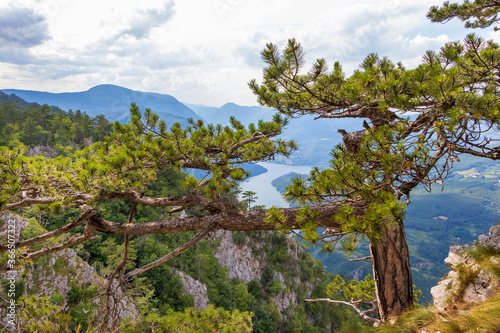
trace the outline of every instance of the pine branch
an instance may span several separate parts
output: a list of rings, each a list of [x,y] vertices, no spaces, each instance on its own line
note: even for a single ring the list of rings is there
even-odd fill
[[[78,218],[74,220],[70,223],[53,231],[22,241],[15,243],[16,248],[21,247],[28,246],[32,244],[41,242],[48,239],[61,235],[70,231],[74,229],[93,216],[98,214],[96,210],[87,210],[81,214]],[[6,251],[8,248],[8,244],[0,244],[0,252]]]
[[[70,247],[81,243],[85,241],[95,239],[100,237],[98,236],[91,236],[94,230],[92,226],[87,225],[84,231],[84,234],[79,236],[72,236],[69,240],[62,244],[55,246],[47,248],[42,249],[36,252],[26,255],[23,259],[27,260],[31,260],[47,254],[58,252]]]

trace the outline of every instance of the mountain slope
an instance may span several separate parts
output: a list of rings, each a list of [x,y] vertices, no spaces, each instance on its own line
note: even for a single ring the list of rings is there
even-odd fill
[[[54,105],[59,107],[64,110],[79,110],[84,111],[91,116],[95,116],[101,114],[105,115],[108,120],[113,121],[127,122],[130,118],[129,109],[132,102],[136,103],[141,109],[150,108],[170,125],[174,122],[180,122],[185,125],[188,118],[198,119],[199,117],[190,109],[172,96],[164,94],[135,91],[125,88],[108,84],[96,86],[86,91],[80,92],[54,93],[36,91],[9,89],[1,90],[7,94],[14,94],[22,98],[28,102],[35,102],[42,104]]]
[[[299,149],[291,158],[281,161],[285,163],[292,163],[298,165],[327,165],[330,158],[329,151],[342,141],[342,137],[336,130],[343,129],[349,132],[362,129],[362,119],[340,119],[336,120],[326,119],[316,119],[312,116],[304,116],[296,119],[291,119],[284,132],[280,137],[286,140],[294,140],[298,143]],[[252,123],[256,123],[261,119],[267,121],[271,120],[275,112],[273,109],[256,106],[242,106],[232,103],[228,103],[219,108],[197,105],[187,104],[191,109],[204,118],[210,123],[219,123],[225,125],[229,125],[230,116],[234,116],[245,125]]]
[[[207,106],[181,103],[172,96],[164,94],[136,91],[110,84],[103,84],[82,92],[53,93],[37,91],[9,89],[1,90],[6,94],[13,94],[27,101],[56,106],[64,110],[79,110],[84,111],[90,116],[96,116],[102,114],[110,121],[126,122],[130,119],[129,108],[132,102],[136,103],[142,110],[149,108],[167,122],[168,127],[177,121],[186,127],[188,118],[205,120],[209,123],[228,125],[230,117],[234,116],[245,125],[256,123],[260,120],[270,121],[275,113],[273,109],[256,106],[242,106],[232,103],[228,103],[219,108]],[[304,116],[297,119],[291,119],[280,138],[288,140],[294,140],[299,144],[299,149],[290,159],[282,160],[278,158],[276,162],[290,163],[300,165],[327,165],[330,157],[328,153],[335,145],[341,142],[341,135],[336,131],[341,128],[349,132],[362,128],[360,119],[341,119],[337,120],[325,119],[316,120],[311,116]]]

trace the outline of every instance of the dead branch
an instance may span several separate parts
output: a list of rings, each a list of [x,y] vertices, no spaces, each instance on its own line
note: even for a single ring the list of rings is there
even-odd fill
[[[351,259],[347,258],[349,261],[354,262],[362,261],[367,260],[371,260],[372,258],[371,256],[368,256],[364,257],[355,259]]]
[[[381,322],[380,320],[375,318],[369,317],[369,314],[377,313],[377,308],[376,304],[378,301],[374,300],[370,302],[359,301],[361,300],[348,302],[344,301],[340,301],[324,298],[318,299],[305,299],[305,301],[310,302],[318,302],[325,301],[330,303],[347,305],[352,308],[367,322],[377,327]],[[370,309],[362,311],[357,306],[357,304],[361,304],[370,305]]]

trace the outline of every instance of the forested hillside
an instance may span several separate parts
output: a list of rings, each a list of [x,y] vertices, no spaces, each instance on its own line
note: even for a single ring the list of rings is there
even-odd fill
[[[60,155],[66,146],[70,146],[77,149],[96,141],[100,141],[112,132],[112,124],[102,115],[91,117],[85,113],[78,110],[66,112],[54,106],[42,105],[35,103],[29,103],[14,95],[7,95],[0,91],[0,146],[5,146],[13,148],[22,144],[28,147],[45,146],[54,148]]]

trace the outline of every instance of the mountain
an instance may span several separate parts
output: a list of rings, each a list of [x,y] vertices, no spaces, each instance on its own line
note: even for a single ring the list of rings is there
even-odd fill
[[[280,138],[287,140],[295,140],[299,146],[299,150],[293,154],[291,158],[279,162],[290,163],[297,165],[305,165],[326,166],[330,158],[329,151],[342,141],[342,137],[336,130],[343,129],[349,132],[362,129],[362,119],[314,119],[314,116],[303,116],[299,118],[291,119]],[[219,123],[225,125],[229,125],[230,116],[234,116],[245,125],[252,123],[256,123],[261,119],[268,121],[272,120],[275,110],[268,108],[256,106],[242,106],[232,103],[228,103],[219,108],[190,104],[186,104],[199,115],[205,119],[210,123]]]
[[[271,121],[275,112],[273,109],[256,106],[241,106],[234,103],[228,103],[219,108],[200,105],[185,104],[190,108],[196,112],[200,116],[207,120],[207,122],[217,124],[228,125],[230,124],[229,120],[231,116],[235,116],[237,120],[241,121],[243,124],[247,125],[251,123],[256,123],[261,119],[267,121]]]
[[[57,106],[64,110],[78,110],[85,111],[88,115],[93,116],[101,114],[105,115],[108,120],[113,121],[127,122],[130,118],[129,109],[132,102],[136,103],[141,109],[150,108],[170,125],[175,122],[179,122],[186,126],[188,118],[198,119],[199,117],[190,109],[172,96],[164,94],[137,91],[109,84],[102,84],[94,87],[86,91],[80,92],[51,93],[47,92],[25,90],[7,89],[1,90],[6,94],[14,94],[22,98],[28,102],[36,102],[40,104],[45,104]]]
[[[51,93],[38,91],[7,89],[1,90],[6,94],[14,94],[29,102],[34,102],[56,106],[64,110],[79,110],[84,111],[90,116],[105,115],[108,120],[126,122],[130,119],[129,108],[132,102],[136,103],[141,109],[150,108],[170,125],[177,121],[186,127],[188,118],[202,119],[209,123],[228,125],[230,117],[234,116],[245,125],[256,123],[260,120],[270,121],[275,113],[273,109],[257,106],[241,106],[230,102],[220,107],[215,107],[191,104],[183,104],[172,96],[164,94],[137,91],[109,84],[103,84],[82,92]],[[341,142],[342,136],[336,131],[340,128],[349,132],[362,129],[362,119],[319,119],[315,120],[313,116],[305,116],[295,119],[291,119],[284,132],[280,137],[286,140],[295,140],[300,148],[290,159],[277,158],[276,162],[298,165],[305,165],[326,166],[330,158],[329,152],[336,145]]]

